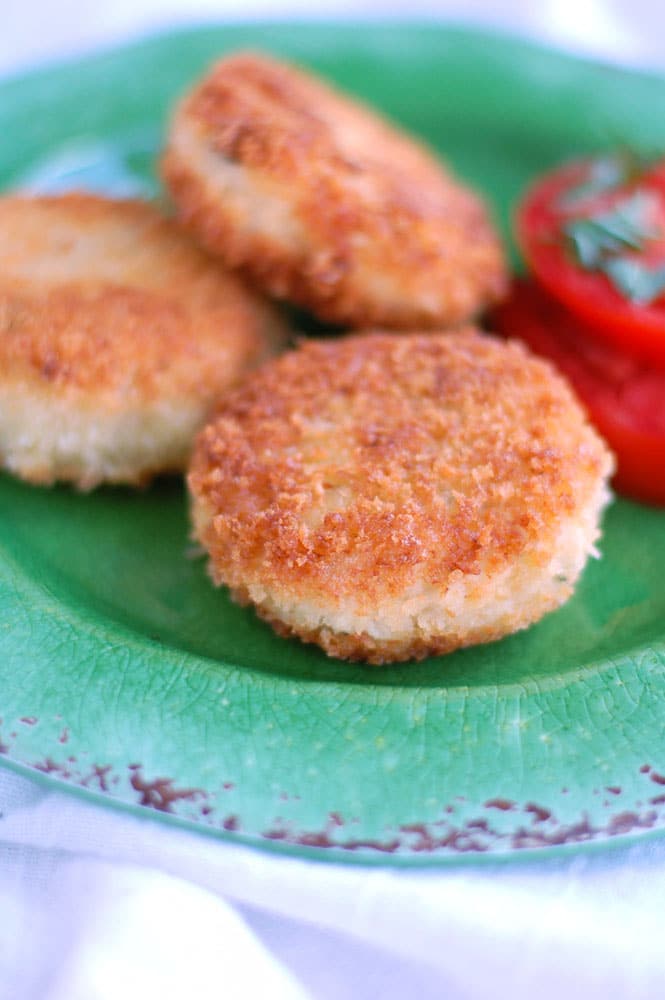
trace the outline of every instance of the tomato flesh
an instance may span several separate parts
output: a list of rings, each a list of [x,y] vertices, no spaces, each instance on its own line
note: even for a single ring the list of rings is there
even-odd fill
[[[494,311],[492,321],[494,328],[504,336],[520,338],[536,353],[550,359],[569,380],[587,411],[591,420],[612,449],[617,459],[617,471],[612,483],[617,491],[648,503],[665,504],[665,370],[648,365],[596,338],[594,331],[533,282],[516,279],[508,300]]]
[[[638,191],[652,195],[654,204],[652,223],[657,236],[645,242],[643,250],[624,253],[624,258],[637,260],[649,267],[662,266],[665,262],[665,166],[661,163],[642,174],[638,179],[587,198],[569,198],[588,179],[593,169],[594,160],[585,160],[568,164],[542,177],[529,189],[518,208],[516,220],[516,232],[519,245],[535,277],[553,296],[584,321],[598,339],[605,340],[641,358],[665,365],[665,292],[647,305],[631,301],[602,271],[586,269],[575,259],[566,239],[565,226],[572,221],[587,218],[596,212],[612,208],[617,202]]]

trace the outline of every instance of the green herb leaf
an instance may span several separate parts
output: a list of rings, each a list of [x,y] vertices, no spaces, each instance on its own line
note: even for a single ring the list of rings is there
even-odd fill
[[[626,171],[623,159],[617,156],[596,159],[591,166],[588,178],[578,186],[567,191],[558,201],[558,207],[565,209],[573,207],[580,202],[599,194],[604,193],[626,182]]]
[[[601,269],[607,257],[620,253],[628,249],[641,250],[647,240],[657,238],[660,234],[654,227],[651,220],[657,206],[656,196],[650,192],[638,191],[616,203],[613,208],[587,217],[574,219],[564,225],[563,230],[579,263],[587,270]]]
[[[621,148],[613,154],[597,158],[592,161],[587,178],[579,185],[565,192],[558,200],[558,207],[565,209],[574,208],[578,203],[639,179],[649,167],[662,158],[662,153],[654,154],[646,154],[630,148]]]
[[[630,257],[616,257],[606,261],[602,266],[602,270],[608,277],[617,290],[635,304],[648,305],[657,299],[665,290],[665,264],[655,268],[648,268],[643,262]]]

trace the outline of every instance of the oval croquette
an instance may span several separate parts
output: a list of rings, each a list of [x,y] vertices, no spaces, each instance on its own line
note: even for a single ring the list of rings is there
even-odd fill
[[[470,331],[404,336],[382,333],[351,336],[338,341],[310,342],[264,366],[231,392],[196,442],[189,478],[195,534],[209,553],[214,582],[229,585],[236,601],[253,604],[279,633],[318,643],[331,655],[377,663],[423,657],[498,638],[526,626],[567,599],[597,539],[600,514],[607,501],[612,459],[562,378],[516,343],[506,343]]]
[[[263,55],[237,54],[219,62],[185,98],[175,114],[161,170],[181,220],[206,248],[222,257],[229,266],[242,269],[262,290],[306,308],[322,320],[358,328],[376,325],[392,328],[442,327],[466,320],[503,295],[507,272],[502,248],[480,197],[454,178],[425,148],[374,113],[305,72]]]
[[[155,473],[185,468],[192,441],[220,393],[245,369],[273,351],[283,333],[270,307],[181,234],[177,226],[148,204],[132,201],[114,201],[91,195],[76,194],[58,197],[7,197],[0,199],[0,465],[36,484],[68,479],[84,489],[106,482],[144,483]]]

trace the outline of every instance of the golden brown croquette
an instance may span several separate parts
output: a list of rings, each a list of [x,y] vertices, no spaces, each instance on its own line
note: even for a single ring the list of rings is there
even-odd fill
[[[229,586],[236,601],[252,605],[279,633],[318,643],[331,655],[376,663],[419,658],[498,638],[526,626],[568,599],[597,538],[600,514],[607,501],[612,459],[561,376],[522,347],[467,330],[458,333],[398,335],[379,332],[305,344],[247,376],[225,399],[196,442],[189,478],[195,534],[208,552],[214,582]]]
[[[154,473],[184,469],[194,437],[220,393],[248,367],[273,351],[283,334],[273,312],[237,278],[195,246],[169,221],[148,204],[76,194],[58,197],[7,197],[0,199],[0,465],[36,484],[68,479],[84,490],[103,482],[145,483]]]
[[[232,268],[239,268],[266,292],[304,307],[323,320],[355,327],[378,325],[395,329],[444,327],[464,321],[501,297],[507,280],[503,251],[481,198],[451,175],[424,147],[370,110],[305,72],[263,55],[237,54],[220,61],[184,99],[175,113],[161,170],[181,220],[206,248],[219,256]]]

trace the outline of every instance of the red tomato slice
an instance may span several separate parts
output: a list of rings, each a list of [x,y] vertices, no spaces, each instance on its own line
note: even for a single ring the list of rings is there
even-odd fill
[[[570,197],[591,177],[595,160],[585,160],[570,163],[540,178],[527,192],[518,208],[516,222],[517,239],[524,255],[538,281],[555,297],[594,329],[595,335],[639,357],[665,365],[665,293],[649,304],[637,304],[616,288],[604,272],[582,268],[570,248],[563,228],[567,223],[607,209],[638,190],[655,193],[653,225],[659,232],[658,238],[648,240],[643,251],[626,251],[625,257],[639,260],[650,267],[665,264],[665,165],[660,163],[639,177],[610,190],[584,197]]]
[[[617,457],[618,467],[613,484],[617,491],[650,503],[665,504],[665,370],[642,364],[625,353],[597,340],[582,322],[531,281],[519,280],[514,282],[509,300],[493,312],[493,325],[503,336],[522,338],[534,352],[550,359],[568,378],[595,425]]]

